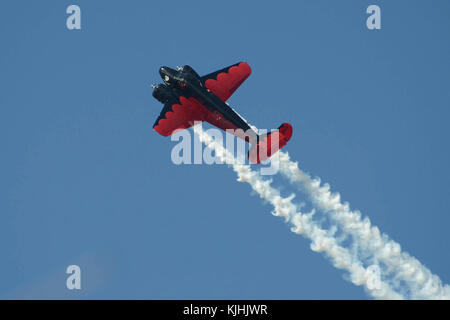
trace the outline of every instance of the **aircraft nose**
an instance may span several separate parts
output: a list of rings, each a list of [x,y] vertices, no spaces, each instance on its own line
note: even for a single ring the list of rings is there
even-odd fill
[[[162,66],[161,68],[160,66],[159,72],[161,76],[163,76],[167,74],[166,67]]]

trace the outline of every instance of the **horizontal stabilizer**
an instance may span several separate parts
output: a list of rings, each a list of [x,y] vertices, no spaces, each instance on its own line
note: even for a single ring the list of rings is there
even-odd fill
[[[249,152],[248,157],[250,162],[254,164],[258,164],[262,161],[264,161],[269,158],[279,150],[285,146],[290,139],[292,135],[293,130],[292,126],[288,123],[284,123],[275,131],[271,132],[262,139],[259,139],[258,143],[252,146]]]

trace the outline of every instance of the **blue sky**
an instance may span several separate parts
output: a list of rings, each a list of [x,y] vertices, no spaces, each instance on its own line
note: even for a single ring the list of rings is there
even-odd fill
[[[289,120],[295,132],[286,149],[304,170],[327,181],[347,201],[436,274],[446,283],[450,282],[450,256],[448,252],[450,213],[450,153],[448,148],[450,105],[450,26],[448,1],[349,1],[271,1],[254,3],[238,1],[2,1],[0,8],[0,247],[1,253],[0,298],[249,299],[368,299],[362,288],[353,285],[320,254],[310,251],[309,241],[290,232],[288,224],[270,214],[272,207],[251,194],[249,185],[237,183],[235,175],[227,166],[173,165],[169,154],[175,143],[157,134],[151,127],[162,106],[151,95],[150,84],[159,82],[158,67],[190,64],[202,75],[239,61],[247,61],[254,72],[228,102],[251,123],[262,128],[273,128]],[[78,264],[82,271],[82,291],[68,291],[65,287],[67,265]],[[66,27],[66,9],[71,3],[81,6],[83,29],[70,31]],[[378,3],[382,13],[382,30],[370,31],[365,26],[367,6]],[[291,190],[281,178],[274,181],[287,195]]]

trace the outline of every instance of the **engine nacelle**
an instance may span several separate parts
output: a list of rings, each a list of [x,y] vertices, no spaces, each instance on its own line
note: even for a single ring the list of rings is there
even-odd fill
[[[193,68],[188,65],[184,65],[182,69],[182,73],[185,79],[186,79],[192,82],[193,83],[197,83],[201,88],[203,85],[203,83],[200,76],[198,74]]]
[[[196,71],[190,66],[188,65],[184,65],[182,69],[183,73],[185,73],[191,76],[192,76],[197,79],[200,79],[200,77]]]
[[[165,103],[169,100],[172,96],[173,95],[171,91],[166,85],[162,84],[158,84],[154,89],[152,95],[159,101],[164,104]]]

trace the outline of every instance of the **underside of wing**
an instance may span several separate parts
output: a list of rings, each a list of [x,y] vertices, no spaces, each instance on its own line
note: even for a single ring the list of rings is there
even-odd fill
[[[196,99],[191,97],[187,98],[183,96],[179,96],[179,101],[168,101],[164,106],[153,127],[158,133],[164,136],[169,136],[178,130],[182,130],[191,127],[196,121],[204,121],[204,116],[206,108],[199,103]]]
[[[213,92],[217,96],[225,102],[236,90],[248,77],[251,73],[251,69],[249,65],[245,62],[240,62],[231,66],[230,66],[209,74],[202,77],[202,79],[205,84],[206,88]]]

